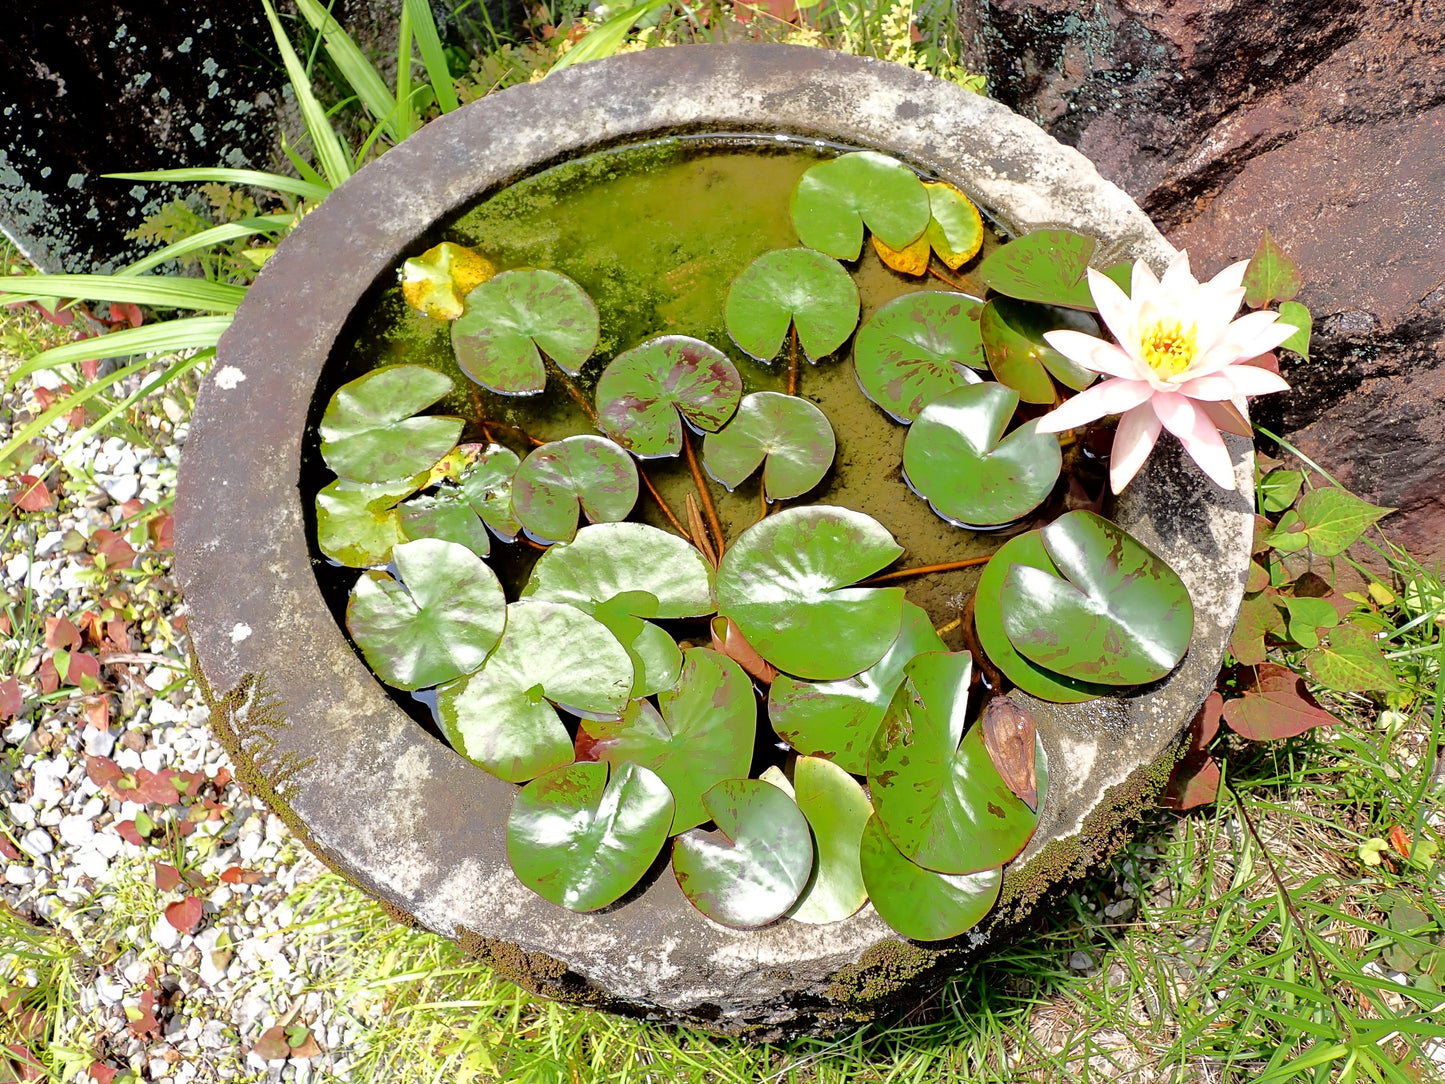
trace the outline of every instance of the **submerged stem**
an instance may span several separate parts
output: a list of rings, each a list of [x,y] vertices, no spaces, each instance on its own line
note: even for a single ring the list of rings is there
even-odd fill
[[[688,428],[684,425],[684,446],[689,467],[706,515],[714,541],[716,554],[720,559],[725,549],[724,536],[719,517],[706,481],[699,466],[693,446],[693,440]]]
[[[690,542],[695,541],[653,483],[642,464],[637,464],[639,476],[643,484],[675,531]]]
[[[790,334],[790,348],[789,365],[787,373],[787,395],[796,395],[800,379],[798,351],[798,334],[796,324],[792,324]]]
[[[930,265],[927,270],[930,275],[932,275],[960,292],[968,292],[968,287],[963,283],[953,279],[943,274]]]
[[[871,586],[914,578],[935,573],[949,572],[985,564],[990,560],[992,556],[984,556],[949,562],[892,571],[860,582],[860,586]]]
[[[598,419],[596,411],[592,403],[573,381],[567,373],[552,359],[544,354],[544,357],[569,394],[579,406],[592,424],[597,427]]]

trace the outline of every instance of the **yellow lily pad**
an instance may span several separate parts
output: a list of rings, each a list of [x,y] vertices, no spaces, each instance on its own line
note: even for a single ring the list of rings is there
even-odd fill
[[[407,303],[424,314],[442,320],[457,320],[464,312],[464,299],[471,290],[497,273],[497,268],[487,259],[473,250],[451,242],[443,242],[404,262],[402,277],[402,294]]]

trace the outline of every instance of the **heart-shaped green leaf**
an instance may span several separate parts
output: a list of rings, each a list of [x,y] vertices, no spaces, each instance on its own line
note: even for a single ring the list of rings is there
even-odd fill
[[[863,881],[876,911],[895,931],[913,940],[932,941],[958,936],[978,924],[995,905],[1003,883],[1001,867],[965,875],[939,874],[909,861],[887,836],[875,812],[862,832],[860,862]]]
[[[646,592],[655,598],[656,612],[640,616],[675,619],[703,616],[716,610],[713,572],[696,548],[680,537],[644,524],[622,522],[591,525],[581,528],[571,542],[552,547],[537,560],[521,597],[568,603],[585,611],[627,592]]]
[[[621,594],[586,611],[607,627],[627,651],[633,665],[634,681],[630,696],[634,698],[649,696],[675,684],[680,676],[683,662],[682,652],[677,643],[665,630],[643,618],[656,615],[657,601],[655,596],[641,590]]]
[[[632,666],[627,652],[606,627],[573,606],[530,600],[508,605],[505,633],[482,669],[439,688],[437,713],[445,738],[466,757],[505,781],[521,782],[573,760],[572,740],[552,705],[559,704],[574,713],[618,718],[626,707],[633,682]]]
[[[800,248],[770,251],[754,260],[731,284],[725,302],[725,322],[730,335],[742,351],[762,361],[770,361],[780,353],[790,326],[795,326],[805,355],[812,363],[840,348],[857,324],[860,306],[858,289],[843,266],[819,252]]]
[[[867,769],[867,754],[875,733],[903,677],[905,664],[921,653],[947,650],[924,610],[905,601],[900,633],[879,661],[860,674],[838,681],[818,683],[803,682],[781,673],[770,687],[768,705],[770,719],[776,733],[806,757],[829,759],[847,772],[865,776]]]
[[[462,471],[459,481],[464,494],[474,510],[492,532],[505,541],[514,541],[521,527],[512,510],[512,485],[520,460],[516,453],[501,445],[490,444]]]
[[[1018,299],[1093,311],[1096,307],[1091,295],[1086,272],[1096,247],[1094,238],[1063,230],[1042,230],[1020,237],[1001,246],[984,259],[979,268],[979,276],[991,288],[1001,294]]]
[[[518,880],[551,902],[577,912],[593,911],[616,901],[640,880],[664,845],[673,810],[673,800],[664,782],[646,768],[628,762],[615,767],[609,780],[607,764],[576,763],[556,769],[531,781],[518,792],[507,823],[507,855]]]
[[[619,445],[641,458],[677,455],[682,449],[684,419],[697,430],[712,432],[724,425],[734,412],[742,395],[742,380],[736,368],[723,352],[701,340],[679,334],[655,338],[616,357],[605,369],[595,390],[600,427]]]
[[[836,441],[827,417],[811,402],[800,397],[765,391],[752,393],[744,398],[731,422],[719,432],[709,434],[704,441],[703,462],[709,473],[731,491],[763,464],[763,491],[770,501],[800,496],[818,484],[831,466],[836,452]]]
[[[345,625],[373,671],[386,683],[401,689],[412,690],[438,685],[480,668],[502,635],[506,620],[506,600],[498,578],[478,556],[465,546],[439,539],[425,538],[396,545],[391,556],[399,579],[380,572],[367,572],[355,583],[347,608]]]
[[[903,295],[886,303],[862,326],[855,341],[854,362],[858,381],[867,397],[897,420],[909,424],[929,402],[956,388],[976,383],[981,379],[972,369],[986,366],[977,322],[982,303],[963,294],[941,291],[922,291]]]
[[[932,213],[927,190],[914,172],[895,159],[874,151],[850,152],[832,160],[819,163],[804,173],[791,197],[791,214],[802,244],[839,259],[856,260],[861,252],[865,224],[887,247],[900,250],[919,237],[929,225]]]
[[[639,490],[638,472],[632,458],[615,443],[600,436],[581,434],[535,447],[516,471],[512,486],[512,511],[529,536],[542,543],[571,542],[577,531],[580,511],[594,522],[613,522],[623,520],[635,505]]]
[[[403,265],[401,285],[403,297],[409,305],[428,316],[438,319],[455,320],[463,314],[465,296],[473,289],[496,274],[496,268],[484,257],[470,249],[452,242],[443,242],[423,252],[420,256],[407,259]]]
[[[488,556],[490,545],[488,530],[460,488],[450,484],[442,484],[434,495],[423,495],[407,501],[398,507],[397,512],[402,532],[407,539],[439,538],[465,546],[479,557]]]
[[[929,403],[917,417],[905,440],[903,466],[905,480],[945,520],[965,527],[994,526],[1013,522],[1039,505],[1051,493],[1061,468],[1060,444],[1056,434],[1036,432],[1036,421],[1028,421],[1006,437],[1002,436],[1018,404],[1018,393],[1000,384],[988,382],[958,388]]]
[[[600,324],[596,306],[579,285],[562,274],[544,269],[506,271],[474,288],[466,297],[466,312],[452,324],[452,342],[459,366],[474,382],[503,395],[529,395],[541,392],[547,383],[542,351],[566,372],[576,375],[598,345]]]
[[[1080,680],[1119,685],[1137,685],[1163,678],[1183,658],[1193,631],[1193,609],[1186,586],[1166,563],[1116,525],[1091,512],[1080,510],[1063,515],[1041,531],[1042,543],[1061,575],[1018,564],[1006,574],[1000,596],[1003,625],[1011,643],[1021,654],[1048,670]]]
[[[715,833],[694,829],[675,840],[672,864],[679,886],[689,901],[711,920],[737,929],[767,925],[791,909],[809,880],[813,864],[813,847],[807,821],[792,799],[780,789],[762,780],[733,779],[719,782],[703,795],[703,806],[718,828]]]
[[[1017,652],[1004,630],[1000,602],[1003,583],[1011,568],[1021,566],[1039,569],[1051,575],[1058,575],[1058,571],[1046,551],[1039,531],[1031,531],[1009,540],[993,555],[980,578],[975,595],[974,614],[975,627],[980,645],[990,660],[1007,678],[1024,691],[1045,700],[1064,703],[1076,703],[1113,694],[1115,687],[1074,680],[1037,665]]]
[[[884,527],[866,514],[839,507],[817,505],[784,510],[765,518],[742,533],[724,555],[717,576],[718,614],[733,620],[750,644],[767,660],[785,672],[809,679],[834,680],[850,677],[877,663],[898,636],[902,621],[903,591],[898,588],[860,588],[848,586],[882,569],[903,552]]]
[[[406,541],[396,507],[401,500],[417,490],[428,478],[423,472],[412,478],[388,483],[369,484],[340,479],[325,486],[316,497],[318,548],[328,557],[348,567],[366,567],[388,563],[395,544]]]
[[[1055,330],[1070,330],[1097,336],[1100,328],[1092,316],[1074,309],[1030,303],[1005,297],[991,299],[981,313],[979,328],[988,363],[996,379],[1018,392],[1023,401],[1036,404],[1053,404],[1057,395],[1050,374],[1071,389],[1083,390],[1099,375],[1079,365],[1057,351],[1044,340],[1045,333]]]
[[[674,687],[658,694],[658,709],[645,700],[633,700],[620,721],[582,721],[576,743],[579,759],[598,759],[616,765],[631,761],[655,771],[669,787],[676,803],[671,835],[690,829],[710,819],[702,804],[702,795],[722,780],[746,776],[751,763],[756,725],[756,700],[750,680],[737,663],[712,649],[692,648],[685,652],[681,678]]]
[[[320,423],[321,453],[328,466],[342,478],[364,483],[396,482],[428,470],[450,451],[462,433],[463,423],[459,418],[439,416],[413,417],[448,393],[454,387],[451,378],[424,366],[400,365],[378,368],[342,386],[331,399]]]
[[[1037,826],[1037,814],[1013,793],[996,770],[977,725],[963,733],[972,668],[969,654],[931,653],[913,658],[870,748],[868,781],[877,815],[891,840],[908,859],[940,873],[972,874],[1002,865],[1020,852]],[[1036,763],[1040,803],[1047,787],[1041,746]]]
[[[817,858],[813,877],[788,917],[808,924],[824,924],[842,920],[857,911],[867,899],[859,862],[859,850],[863,829],[873,809],[858,782],[842,768],[829,761],[812,757],[799,757],[794,768],[794,797],[812,829]]]
[[[956,270],[978,253],[983,243],[984,229],[978,208],[959,190],[951,184],[925,182],[924,187],[929,197],[931,216],[925,235],[932,249],[950,269]]]

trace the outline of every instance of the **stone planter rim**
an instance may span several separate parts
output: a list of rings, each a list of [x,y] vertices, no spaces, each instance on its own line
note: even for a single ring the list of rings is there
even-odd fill
[[[686,904],[666,870],[642,892],[594,915],[574,916],[529,893],[506,868],[504,838],[512,787],[477,770],[401,713],[367,671],[327,609],[313,576],[298,482],[312,391],[353,306],[425,230],[479,196],[565,158],[671,133],[774,132],[884,150],[963,188],[1011,231],[1067,227],[1100,236],[1105,262],[1138,257],[1161,269],[1173,251],[1136,206],[1083,158],[996,103],[900,66],[797,46],[697,46],[653,50],[571,68],[541,83],[495,94],[434,122],[337,189],[277,248],[224,337],[190,425],[177,502],[177,568],[188,603],[194,650],[219,730],[247,782],[297,829],[311,848],[404,917],[453,937],[515,978],[552,994],[733,1032],[825,1028],[868,1013],[846,1002],[837,976],[848,972],[862,991],[869,961],[908,950],[870,909],[827,928],[784,921],[759,931],[731,931],[709,922]],[[1085,814],[1140,783],[1140,762],[1119,755],[1131,742],[1159,762],[1213,682],[1242,594],[1249,547],[1251,458],[1243,441],[1232,444],[1240,490],[1226,494],[1165,444],[1117,506],[1115,518],[1184,575],[1196,607],[1196,639],[1183,665],[1159,686],[1077,707],[1029,703],[1039,719],[1055,778],[1039,837],[1009,871],[1017,912],[1031,903],[1031,883],[1068,873],[1073,857],[1050,853],[1043,840],[1087,835]],[[921,951],[931,959],[957,958],[976,938]],[[1089,766],[1076,780],[1059,770],[1064,763]],[[864,990],[857,1003],[884,1004]]]

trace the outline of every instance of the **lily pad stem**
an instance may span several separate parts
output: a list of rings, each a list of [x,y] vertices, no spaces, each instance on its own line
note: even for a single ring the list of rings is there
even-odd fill
[[[796,396],[799,382],[798,335],[796,324],[791,327],[789,364],[787,376],[787,394]]]
[[[990,556],[982,556],[953,562],[949,562],[893,571],[862,581],[858,586],[872,586],[920,577],[926,575],[954,571],[985,564],[990,560]]]
[[[543,355],[554,373],[566,389],[569,394],[579,406],[592,424],[596,427],[598,420],[595,408],[589,399],[577,386],[568,375],[552,358]]]
[[[638,474],[643,484],[675,531],[689,542],[693,542],[691,535],[682,524],[649,477],[643,465],[638,463]]]
[[[955,280],[943,274],[931,266],[927,268],[928,274],[932,275],[960,292],[968,292],[968,287],[963,283]]]
[[[698,463],[693,445],[693,437],[684,425],[684,445],[687,461],[706,514],[710,531],[713,536],[716,555],[721,558],[725,548],[724,536],[719,517],[708,486]]]

